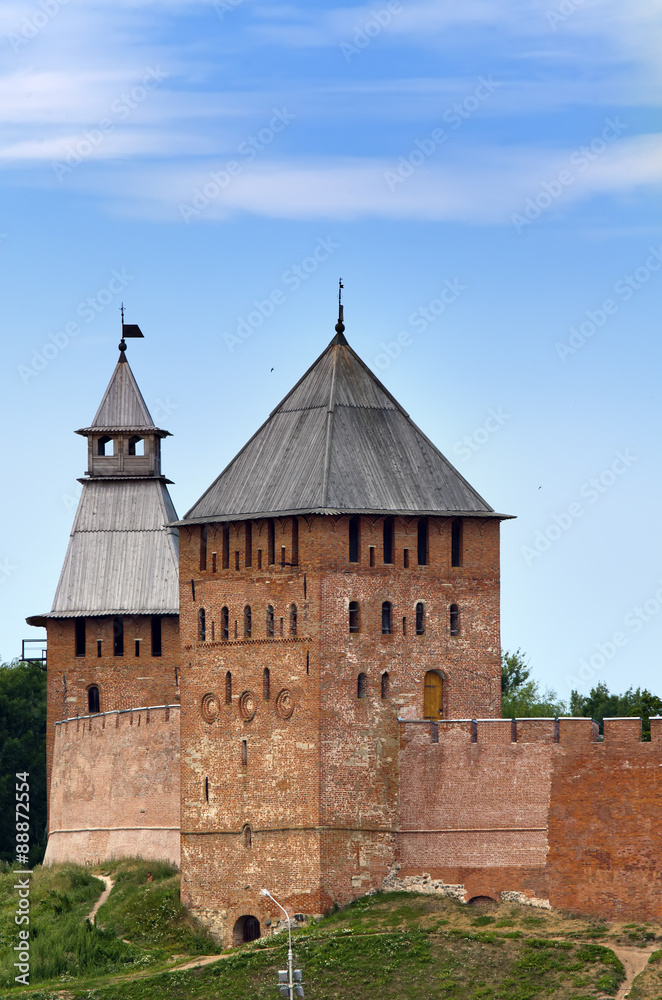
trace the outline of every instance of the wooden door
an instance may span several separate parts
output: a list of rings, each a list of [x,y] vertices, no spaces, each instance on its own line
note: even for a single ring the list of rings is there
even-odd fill
[[[424,697],[423,716],[426,718],[438,719],[442,712],[442,700],[443,682],[441,677],[435,671],[428,671],[425,676],[424,685]]]

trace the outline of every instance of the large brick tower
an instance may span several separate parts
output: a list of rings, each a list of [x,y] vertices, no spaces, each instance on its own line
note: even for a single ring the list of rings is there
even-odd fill
[[[500,714],[499,570],[499,516],[454,469],[347,344],[341,317],[330,345],[180,523],[180,607],[182,643],[182,898],[227,944],[256,936],[278,913],[259,891],[266,886],[289,910],[312,916],[380,885],[398,853],[399,719],[490,717]]]
[[[123,333],[119,360],[92,424],[75,432],[88,440],[88,466],[63,568],[51,612],[26,619],[30,625],[46,626],[48,639],[47,754],[49,801],[49,839],[46,861],[79,860],[121,852],[178,858],[179,792],[178,773],[157,775],[178,768],[178,705],[175,719],[166,711],[168,725],[158,734],[157,716],[148,713],[152,737],[138,747],[119,733],[124,723],[133,726],[132,710],[153,706],[175,706],[179,702],[178,533],[170,524],[177,517],[161,469],[160,440],[170,433],[155,426],[125,356],[126,346]],[[151,781],[163,785],[158,818],[137,802]],[[81,736],[94,729],[92,719],[98,719],[97,728],[107,735],[95,750]],[[126,797],[133,775],[136,779],[135,804],[128,810]],[[137,327],[124,327],[127,336],[136,336]],[[148,832],[149,822],[167,834]],[[63,720],[77,720],[74,729]]]

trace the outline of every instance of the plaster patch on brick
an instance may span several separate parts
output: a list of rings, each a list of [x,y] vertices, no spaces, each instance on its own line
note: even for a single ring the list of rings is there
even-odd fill
[[[395,891],[414,892],[438,895],[457,899],[461,902],[466,903],[466,891],[463,885],[448,884],[439,879],[433,880],[428,873],[424,873],[420,876],[406,876],[402,878],[398,877],[397,873],[400,869],[400,865],[396,863],[389,871],[382,883],[382,891]]]
[[[500,896],[501,902],[513,902],[522,905],[530,906],[550,910],[552,909],[549,900],[535,897],[530,897],[521,892],[515,891],[501,891]]]

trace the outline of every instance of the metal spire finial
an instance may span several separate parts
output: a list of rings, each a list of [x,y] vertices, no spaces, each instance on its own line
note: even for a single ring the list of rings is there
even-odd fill
[[[343,334],[345,329],[343,311],[342,299],[341,297],[344,286],[342,282],[342,277],[339,280],[338,304],[339,310],[338,321],[335,327],[336,332],[339,334]]]

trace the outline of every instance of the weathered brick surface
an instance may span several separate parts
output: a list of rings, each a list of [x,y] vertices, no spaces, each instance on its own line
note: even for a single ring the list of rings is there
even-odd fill
[[[96,862],[106,858],[135,855],[153,859],[166,859],[179,865],[180,792],[179,777],[179,706],[134,711],[116,712],[63,722],[55,727],[49,837],[45,864],[72,861],[78,863]]]
[[[429,874],[431,878],[465,886],[465,899],[481,894],[498,898],[503,892],[520,892],[569,910],[614,919],[660,919],[662,915],[662,884],[659,871],[662,836],[659,824],[662,757],[662,726],[653,719],[651,744],[639,742],[640,719],[606,720],[604,742],[597,741],[597,728],[588,720],[560,720],[556,743],[551,726],[517,719],[517,742],[504,740],[510,720],[479,720],[474,744],[466,724],[439,723],[439,743],[412,737],[413,724],[401,724],[400,787],[400,833],[397,839],[398,878],[405,879]]]
[[[382,563],[382,519],[362,517],[360,562],[349,563],[347,517],[298,518],[298,565],[292,567],[292,518],[276,519],[276,565],[268,566],[268,522],[252,523],[251,566],[246,565],[246,525],[230,524],[229,568],[223,568],[223,525],[208,525],[206,570],[200,570],[200,528],[183,528],[180,538],[182,665],[182,823],[183,899],[228,942],[237,918],[250,912],[262,920],[274,916],[258,890],[265,884],[286,906],[313,915],[380,885],[395,857],[395,837],[399,819],[398,716],[421,718],[423,706],[423,680],[427,670],[438,670],[444,678],[444,715],[496,715],[500,704],[498,522],[465,520],[463,567],[450,566],[450,520],[430,518],[429,565],[417,566],[416,519],[395,519],[394,563]],[[278,713],[278,693],[288,690],[295,711],[286,720]],[[349,634],[349,601],[360,602],[360,632]],[[450,636],[449,609],[452,602],[460,606],[461,635]],[[392,634],[382,635],[382,602],[393,604]],[[243,639],[244,606],[252,606],[252,638]],[[416,635],[416,603],[425,604],[425,633]],[[221,639],[222,607],[229,609],[230,640]],[[297,604],[297,636],[289,635],[290,604]],[[266,606],[274,607],[275,637],[267,635]],[[242,696],[251,691],[251,718],[242,717]],[[270,699],[263,697],[263,670],[270,669]],[[199,608],[205,608],[205,642],[199,640]],[[226,672],[232,672],[232,702],[225,703]],[[365,697],[358,698],[358,674],[365,673]],[[202,711],[204,696],[213,696],[213,713]],[[382,698],[382,674],[389,672],[387,697]],[[246,846],[245,824],[251,826],[251,847]],[[242,740],[246,741],[246,764],[242,763]]]
[[[125,616],[124,621],[124,657],[113,656],[113,618],[103,617],[86,619],[86,656],[75,656],[75,625],[72,619],[48,620],[47,737],[47,786],[50,790],[56,722],[88,714],[88,688],[93,684],[99,688],[101,712],[155,705],[172,704],[179,701],[179,678],[180,648],[178,620],[175,616],[162,617],[162,656],[151,657],[151,616]],[[140,641],[140,657],[135,656],[135,639]],[[101,657],[97,656],[97,640],[101,641]],[[100,811],[99,820],[103,826],[103,816]]]

